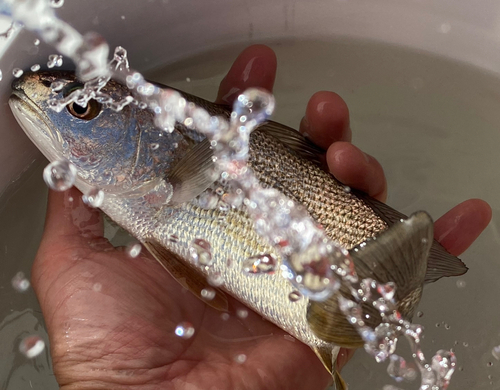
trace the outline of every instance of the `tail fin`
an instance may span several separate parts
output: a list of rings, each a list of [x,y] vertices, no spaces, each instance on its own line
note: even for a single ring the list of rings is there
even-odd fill
[[[458,276],[465,274],[468,269],[464,263],[459,258],[448,253],[445,248],[440,245],[436,240],[433,240],[433,245],[432,245],[428,261],[427,272],[425,279],[425,283],[429,283],[434,282],[443,277]],[[390,226],[398,222],[402,219],[406,219],[408,217],[387,205],[360,192],[356,192],[356,195],[360,197]]]
[[[428,256],[432,245],[433,229],[433,221],[426,212],[417,212],[405,221],[396,223],[376,238],[368,241],[365,245],[352,249],[350,253],[355,265],[359,278],[373,278],[382,283],[386,283],[391,281],[396,283],[396,299],[398,303],[398,308],[405,317],[410,318],[420,299],[426,272]],[[320,339],[344,347],[350,348],[361,347],[364,343],[356,331],[341,312],[338,303],[338,296],[335,295],[323,302],[311,301],[307,313],[307,319],[312,330]],[[381,321],[380,314],[370,305],[363,305],[363,312],[370,315],[366,322],[369,327],[376,327]],[[353,299],[348,288],[344,284],[339,292],[348,299]]]

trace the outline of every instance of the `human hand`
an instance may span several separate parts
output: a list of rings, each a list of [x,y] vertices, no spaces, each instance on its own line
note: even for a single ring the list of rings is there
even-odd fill
[[[43,312],[49,335],[55,375],[62,389],[250,389],[324,389],[331,379],[311,350],[303,344],[288,337],[285,333],[249,309],[245,318],[241,314],[242,304],[229,298],[230,316],[225,321],[219,313],[186,291],[144,250],[138,258],[130,258],[121,248],[113,248],[103,236],[102,218],[99,212],[84,205],[77,189],[62,193],[50,192],[45,231],[32,271],[32,282]],[[319,92],[310,99],[301,128],[315,142],[327,150],[326,159],[329,169],[344,183],[383,200],[386,193],[386,183],[382,169],[375,159],[365,155],[349,142],[351,137],[347,107],[340,97],[330,92]],[[253,85],[272,90],[276,69],[275,54],[265,46],[256,45],[248,48],[240,55],[221,84],[217,101],[230,103],[239,92]],[[471,244],[488,223],[491,215],[489,207],[483,201],[471,200],[459,205],[436,222],[436,235],[452,254],[457,254]],[[195,329],[194,335],[187,340],[176,336],[173,329],[182,321],[189,321]],[[350,354],[345,349],[338,362],[342,366]]]

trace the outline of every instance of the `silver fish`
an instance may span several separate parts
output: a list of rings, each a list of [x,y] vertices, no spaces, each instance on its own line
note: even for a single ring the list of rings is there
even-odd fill
[[[293,303],[288,297],[295,289],[279,272],[248,275],[241,271],[245,260],[257,256],[267,256],[281,262],[279,254],[256,231],[242,204],[230,206],[222,201],[230,192],[225,182],[208,174],[213,163],[210,145],[204,137],[180,123],[171,134],[156,130],[151,112],[129,105],[118,113],[93,100],[84,108],[73,103],[60,112],[49,109],[48,100],[63,97],[82,85],[71,72],[40,72],[27,74],[15,81],[9,104],[23,130],[50,161],[66,159],[74,164],[78,173],[76,185],[84,194],[96,186],[106,194],[101,210],[144,244],[153,255],[179,282],[199,297],[208,280],[220,280],[215,298],[207,303],[221,310],[227,310],[227,292],[313,349],[333,376],[338,389],[345,389],[345,383],[335,371],[335,362],[340,346],[352,348],[363,345],[363,341],[338,309],[337,294],[324,301],[314,301],[304,296]],[[358,191],[345,191],[345,187],[321,168],[319,156],[324,152],[290,128],[270,120],[252,133],[249,164],[264,187],[276,189],[306,208],[311,216],[322,225],[328,236],[350,250],[359,278],[371,277],[383,283],[395,281],[398,307],[405,318],[410,319],[421,297],[423,285],[445,276],[463,275],[468,269],[459,259],[451,255],[433,239],[433,222],[425,212],[418,212],[409,218]],[[183,93],[186,100],[205,108],[210,114],[229,118],[230,108]],[[112,80],[103,90],[118,101],[130,95],[129,89]],[[213,191],[222,196],[216,208],[200,207],[200,199]],[[370,316],[369,325],[375,327],[380,321],[378,313],[365,306]],[[50,85],[57,79],[64,87],[55,93]],[[344,285],[339,292],[350,298],[348,287]],[[168,189],[172,194],[171,199],[159,199]]]

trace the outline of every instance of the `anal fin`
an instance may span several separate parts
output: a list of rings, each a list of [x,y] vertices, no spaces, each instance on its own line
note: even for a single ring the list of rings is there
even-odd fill
[[[224,292],[209,285],[204,275],[199,272],[190,266],[178,255],[164,247],[163,245],[155,241],[147,241],[143,244],[148,250],[158,261],[182,286],[190,291],[196,296],[201,299],[201,291],[207,287],[215,291],[215,296],[212,300],[203,301],[208,305],[220,311],[228,311],[228,301]]]

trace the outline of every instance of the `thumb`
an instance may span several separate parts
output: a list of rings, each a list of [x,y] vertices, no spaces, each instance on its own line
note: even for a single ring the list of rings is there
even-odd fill
[[[82,194],[74,187],[67,191],[61,192],[49,191],[46,219],[45,224],[44,231],[37,258],[46,258],[50,259],[53,256],[39,256],[46,253],[55,254],[67,250],[71,248],[76,249],[93,248],[97,242],[107,242],[102,238],[104,233],[102,216],[99,210],[91,208],[84,203],[82,199]]]

